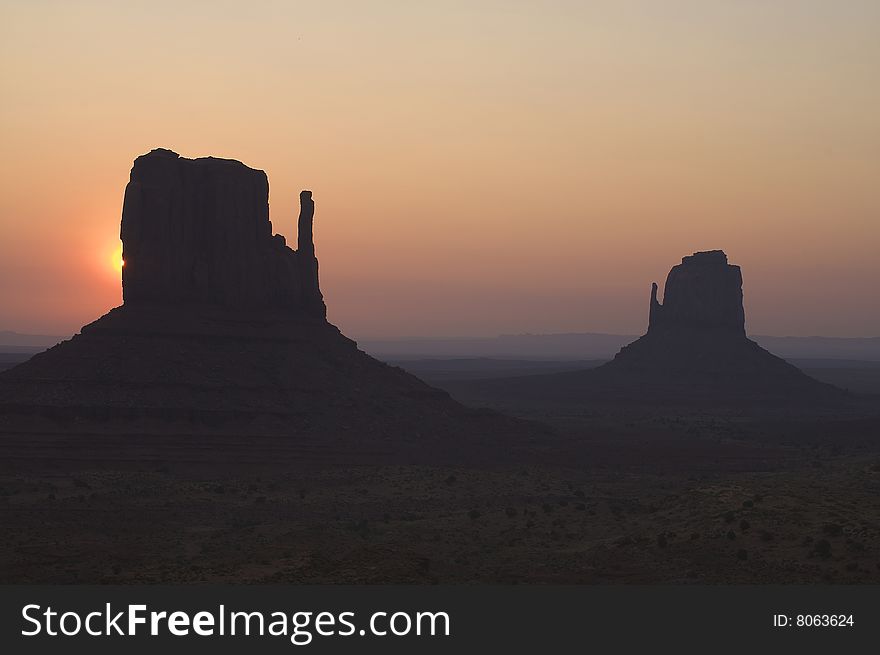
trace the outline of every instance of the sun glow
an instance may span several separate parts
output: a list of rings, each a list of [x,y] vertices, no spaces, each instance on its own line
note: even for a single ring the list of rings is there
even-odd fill
[[[122,256],[122,246],[120,243],[114,250],[111,259],[111,263],[113,270],[120,274],[125,264],[124,260]]]

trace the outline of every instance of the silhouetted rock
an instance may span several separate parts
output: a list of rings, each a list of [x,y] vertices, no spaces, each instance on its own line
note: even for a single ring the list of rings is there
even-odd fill
[[[666,280],[663,304],[658,303],[656,283],[652,285],[648,330],[644,336],[621,349],[612,362],[602,367],[605,371],[630,370],[651,376],[707,374],[716,378],[736,378],[779,375],[807,379],[798,369],[763,349],[746,337],[741,272],[739,267],[728,263],[727,257],[722,250],[695,253],[682,259],[682,263],[673,267]]]
[[[310,190],[300,193],[301,211],[298,222],[298,251],[288,248],[282,235],[273,235],[268,212],[267,175],[230,159],[186,159],[160,148],[136,159],[125,194],[121,231],[124,250],[124,304],[82,329],[80,334],[0,375],[0,432],[16,431],[31,420],[64,422],[66,432],[110,431],[114,434],[212,434],[283,435],[283,451],[308,460],[317,456],[357,461],[368,457],[423,457],[463,456],[462,440],[469,440],[472,457],[485,428],[498,435],[533,434],[533,429],[506,417],[469,410],[406,372],[374,360],[326,321],[313,236],[314,204]],[[251,459],[270,456],[263,451],[246,454]]]
[[[323,318],[326,312],[318,282],[318,270],[312,235],[314,204],[308,191],[301,193],[302,211],[299,222],[299,248],[296,252],[285,245],[284,237],[273,237],[268,204],[268,181],[265,173],[233,160],[211,158],[187,159],[163,148],[136,158],[124,198],[121,232],[123,247],[123,295],[126,305],[161,304],[212,304],[229,307],[285,309]]]
[[[461,382],[454,387],[457,397],[505,408],[516,406],[592,407],[610,405],[631,407],[665,405],[712,407],[746,407],[814,404],[818,407],[837,404],[846,396],[843,391],[809,377],[794,366],[765,350],[745,335],[741,270],[728,262],[725,252],[715,250],[684,257],[681,264],[674,266],[667,277],[663,303],[657,300],[657,284],[652,285],[647,334],[620,349],[612,361],[594,369],[498,380]]]
[[[729,332],[745,336],[741,270],[738,266],[728,264],[727,257],[722,250],[695,253],[682,259],[682,263],[672,268],[667,278],[662,306],[657,300],[657,284],[652,284],[652,290],[648,332],[681,331],[687,330]]]
[[[662,305],[657,301],[657,284],[652,285],[647,334],[621,349],[611,362],[597,369],[600,375],[637,375],[672,388],[706,385],[707,390],[726,388],[735,395],[737,386],[747,393],[785,395],[794,390],[833,390],[830,386],[812,379],[784,360],[768,352],[746,336],[741,272],[739,267],[728,263],[723,250],[712,250],[685,257],[668,272]]]

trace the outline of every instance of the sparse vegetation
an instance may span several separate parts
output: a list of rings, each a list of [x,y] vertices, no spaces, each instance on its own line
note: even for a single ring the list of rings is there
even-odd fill
[[[831,557],[832,549],[831,544],[827,539],[821,539],[816,541],[813,548],[813,553],[824,559]]]

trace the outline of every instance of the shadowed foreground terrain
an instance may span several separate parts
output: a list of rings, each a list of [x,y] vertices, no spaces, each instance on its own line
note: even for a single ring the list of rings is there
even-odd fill
[[[112,436],[104,439],[104,458],[61,446],[62,437],[28,438],[21,451],[32,452],[25,460],[11,456],[8,438],[0,481],[4,528],[0,551],[0,577],[7,582],[352,582],[697,583],[880,582],[880,455],[877,419],[829,420],[812,422],[748,421],[695,416],[652,416],[617,422],[593,417],[557,417],[557,432],[530,453],[500,454],[498,463],[416,465],[407,463],[359,465],[307,458],[284,442],[244,438],[153,437],[147,452],[133,453],[128,446],[114,451]],[[254,450],[273,455],[274,462],[247,460]]]

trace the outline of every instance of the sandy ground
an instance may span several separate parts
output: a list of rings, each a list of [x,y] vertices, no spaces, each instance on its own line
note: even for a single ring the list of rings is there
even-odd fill
[[[880,451],[876,419],[795,423],[692,417],[649,417],[628,422],[570,415],[554,419],[557,432],[535,447],[534,456],[492,465],[419,466],[408,464],[353,466],[327,460],[313,461],[295,452],[271,462],[239,462],[217,449],[211,457],[224,465],[199,466],[178,435],[175,448],[145,457],[70,458],[70,445],[51,448],[52,438],[44,435],[39,458],[21,459],[7,449],[0,474],[0,581],[20,583],[244,582],[335,583],[879,583],[880,571]]]

